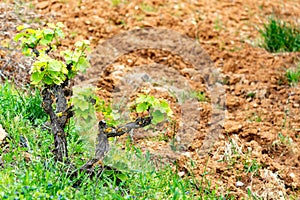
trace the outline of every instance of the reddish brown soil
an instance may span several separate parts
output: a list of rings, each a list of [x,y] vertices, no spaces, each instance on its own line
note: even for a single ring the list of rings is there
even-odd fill
[[[201,108],[201,121],[195,132],[195,136],[184,153],[170,151],[171,133],[166,135],[167,140],[152,139],[160,133],[156,133],[150,138],[140,135],[136,136],[135,144],[145,150],[149,150],[153,155],[164,158],[163,161],[177,161],[180,171],[180,175],[194,174],[199,181],[203,176],[210,181],[212,189],[218,184],[218,192],[224,194],[229,193],[238,198],[247,198],[247,189],[251,190],[253,194],[264,199],[281,199],[288,196],[297,198],[300,194],[300,95],[299,84],[295,87],[289,87],[285,77],[285,69],[295,67],[300,57],[300,53],[270,53],[258,46],[260,39],[259,29],[268,19],[272,15],[293,23],[299,24],[300,14],[300,3],[294,0],[281,1],[277,0],[260,1],[256,0],[234,1],[197,1],[169,0],[123,1],[117,6],[113,6],[110,0],[100,1],[76,1],[72,0],[66,1],[53,0],[33,2],[36,16],[44,21],[55,22],[61,21],[65,24],[68,35],[65,46],[72,46],[76,40],[85,39],[90,40],[94,51],[91,58],[95,58],[98,46],[109,38],[126,31],[144,27],[161,27],[177,31],[192,38],[197,38],[203,49],[208,53],[216,68],[220,69],[225,84],[227,109],[225,123],[223,127],[222,134],[209,153],[204,156],[199,156],[198,151],[206,134],[210,134],[206,125],[210,119],[211,107],[208,102],[197,105]],[[91,80],[85,80],[102,88],[101,96],[107,98],[111,96],[123,73],[140,68],[151,73],[147,65],[164,65],[173,67],[165,74],[172,73],[179,80],[189,80],[189,76],[183,73],[193,66],[174,54],[155,50],[135,51],[120,57],[106,69],[105,77],[100,71],[95,61],[90,61],[95,64],[87,76]],[[18,77],[21,72],[13,74],[11,64],[7,59],[7,49],[0,48],[1,59],[0,64],[8,63],[2,74]],[[159,97],[167,97],[172,103],[172,98],[164,92],[149,88]],[[198,83],[192,83],[193,87],[202,91],[207,91],[200,79]],[[14,16],[8,19],[1,15],[0,17],[9,20],[13,23],[23,23]],[[13,10],[17,4],[13,4],[11,8],[1,6],[2,11]],[[174,109],[176,119],[180,122],[180,110]],[[16,29],[6,30],[8,34],[14,33]],[[9,39],[8,35],[1,35],[1,39]],[[122,70],[117,70],[117,66],[125,66]],[[20,14],[26,20],[32,19],[28,14],[25,18]],[[244,186],[237,186],[238,181],[242,182]],[[168,62],[163,62],[164,57],[168,57]],[[3,25],[2,21],[2,30],[10,25]],[[192,167],[190,159],[195,163]],[[1,47],[6,43],[2,40]],[[256,94],[253,98],[250,93]],[[176,106],[173,100],[172,107]],[[284,137],[279,137],[280,132]]]

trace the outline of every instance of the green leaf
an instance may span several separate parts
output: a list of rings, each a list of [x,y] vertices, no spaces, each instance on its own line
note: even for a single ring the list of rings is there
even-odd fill
[[[72,63],[72,56],[73,52],[69,50],[64,50],[66,51],[61,51],[60,54],[61,55],[65,58],[64,59],[68,65],[69,64]]]
[[[47,35],[53,35],[54,33],[55,32],[51,29],[44,29],[44,34]]]
[[[20,31],[24,29],[26,27],[23,25],[19,25],[21,26],[17,26],[17,31]]]
[[[161,111],[157,110],[153,112],[152,114],[153,118],[152,121],[155,125],[156,124],[163,121],[164,119],[164,115]]]
[[[161,100],[160,103],[160,108],[166,111],[169,109],[170,109],[168,102],[164,101],[166,100]]]
[[[129,178],[125,175],[127,174],[120,173],[116,175],[118,179],[119,178],[121,181],[125,181]]]
[[[58,37],[62,38],[66,37],[65,36],[62,30],[58,28],[58,30],[57,28],[55,32]]]
[[[82,51],[78,49],[76,49],[72,55],[72,60],[76,63],[77,63],[82,55]]]
[[[22,49],[22,54],[26,55],[30,55],[31,53],[30,48],[29,50],[28,46],[24,46]]]
[[[13,38],[15,39],[13,40],[17,42],[21,37],[24,37],[24,33],[20,33],[16,34],[17,35]]]
[[[44,77],[44,73],[34,72],[33,74],[32,72],[31,79],[32,82],[31,83],[35,85],[39,83],[43,78]]]
[[[56,25],[57,27],[61,28],[65,27],[63,23],[61,22],[57,22]]]
[[[80,104],[77,105],[78,107],[79,108],[83,111],[88,109],[89,107],[89,103],[86,101],[81,101]]]
[[[137,103],[136,110],[138,113],[145,111],[149,108],[149,104],[147,102],[143,102],[138,104]]]
[[[71,79],[75,77],[76,73],[73,71],[69,71],[67,75],[69,79]]]
[[[49,61],[48,66],[49,64],[49,70],[52,71],[60,72],[62,67],[62,63],[59,61],[52,59],[53,60]]]
[[[41,30],[37,30],[35,33],[36,37],[40,39],[42,39],[44,36],[44,32]]]
[[[48,85],[52,85],[53,83],[53,81],[50,77],[46,76],[45,78],[44,76],[43,82]]]
[[[68,70],[66,65],[65,64],[61,62],[62,67],[61,65],[61,71],[62,73],[67,75],[68,74]]]
[[[137,97],[136,102],[137,103],[141,103],[146,101],[146,95],[141,94]]]
[[[29,36],[31,37],[28,38],[28,43],[30,47],[34,48],[36,45],[38,38],[35,37],[37,36],[33,34]]]
[[[151,95],[147,96],[147,100],[146,98],[147,102],[148,102],[152,105],[153,105],[159,102],[160,101],[153,96],[149,96]]]
[[[83,40],[83,42],[86,46],[90,45],[90,41],[88,40]]]
[[[38,30],[28,28],[27,30],[26,28],[26,32],[30,34],[35,34]]]
[[[85,110],[86,111],[83,111],[79,109],[78,108],[75,112],[75,115],[84,119],[87,119],[88,118],[90,113],[89,112]]]
[[[56,27],[54,23],[49,23],[46,25],[50,28],[55,29]]]
[[[78,71],[79,70],[81,72],[85,72],[88,67],[90,67],[90,64],[85,57],[80,57],[79,61],[78,62],[76,67]]]
[[[51,43],[54,37],[53,35],[48,34],[46,35],[40,40],[40,44],[46,46]]]
[[[54,84],[59,85],[63,83],[63,80],[56,78],[58,79],[53,79],[52,77],[53,83],[56,83]]]

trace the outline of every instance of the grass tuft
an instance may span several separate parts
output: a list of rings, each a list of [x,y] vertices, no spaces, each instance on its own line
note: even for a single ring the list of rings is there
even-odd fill
[[[297,85],[300,80],[300,69],[299,67],[296,69],[287,69],[286,73],[286,77],[290,86],[294,86]]]
[[[268,23],[263,25],[263,29],[259,30],[263,38],[263,42],[262,47],[271,52],[296,52],[300,51],[300,29],[299,27],[295,27],[287,23],[277,19],[271,18],[270,18]]]

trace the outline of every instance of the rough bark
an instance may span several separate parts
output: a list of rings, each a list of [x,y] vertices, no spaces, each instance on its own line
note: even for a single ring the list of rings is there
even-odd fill
[[[100,121],[98,124],[99,131],[97,139],[97,143],[96,147],[95,158],[94,158],[86,163],[85,165],[80,168],[80,171],[87,171],[90,175],[94,168],[98,164],[102,164],[102,160],[107,152],[109,151],[109,144],[108,139],[109,137],[113,137],[120,136],[126,133],[128,133],[134,129],[141,128],[146,126],[150,124],[152,119],[152,115],[148,117],[138,118],[133,122],[127,123],[127,124],[115,127],[113,126],[108,126],[104,120]]]
[[[54,151],[55,159],[58,161],[63,161],[68,158],[68,151],[67,147],[66,134],[64,130],[70,118],[73,114],[70,107],[67,106],[67,102],[66,97],[64,93],[64,85],[57,85],[53,86],[46,86],[42,92],[43,102],[42,106],[45,112],[50,116],[52,132],[54,139],[54,144],[55,148]],[[53,103],[54,103],[53,99],[55,99],[56,105],[56,110],[53,109]]]

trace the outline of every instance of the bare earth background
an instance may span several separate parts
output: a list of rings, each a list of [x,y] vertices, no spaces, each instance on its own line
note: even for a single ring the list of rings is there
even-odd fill
[[[259,29],[268,21],[268,17],[275,16],[286,21],[296,24],[300,24],[300,2],[296,0],[281,1],[277,0],[209,1],[198,1],[170,0],[122,1],[115,7],[110,0],[98,1],[53,0],[49,1],[32,1],[28,2],[8,1],[0,3],[0,74],[2,78],[13,78],[18,85],[29,83],[28,73],[31,61],[22,57],[11,40],[15,33],[17,26],[26,23],[36,27],[44,25],[48,22],[62,22],[66,25],[67,39],[63,45],[70,48],[77,40],[86,39],[91,41],[92,49],[97,50],[97,46],[111,37],[125,31],[145,27],[161,27],[171,29],[198,40],[203,49],[208,53],[216,68],[220,69],[225,84],[227,112],[222,136],[215,144],[210,154],[200,157],[197,152],[201,145],[207,131],[207,124],[209,120],[211,108],[207,102],[200,103],[201,111],[201,122],[195,133],[195,138],[184,153],[176,153],[171,151],[170,142],[174,133],[166,131],[164,140],[159,140],[155,134],[148,138],[141,134],[136,136],[135,145],[149,151],[155,156],[162,158],[162,162],[176,162],[179,167],[181,175],[186,176],[193,174],[199,179],[205,178],[211,182],[212,187],[218,184],[220,193],[230,191],[231,194],[241,198],[246,197],[248,187],[256,195],[266,199],[279,199],[287,195],[300,196],[300,95],[299,84],[295,87],[289,87],[285,77],[285,69],[294,68],[300,61],[300,53],[280,53],[272,54],[259,47],[260,39]],[[190,63],[184,62],[182,58],[163,51],[153,50],[144,50],[130,53],[122,56],[108,68],[105,74],[100,74],[96,64],[89,72],[90,82],[103,89],[99,95],[107,99],[111,97],[113,89],[124,72],[143,66],[143,70],[150,74],[154,68],[148,68],[144,66],[162,64],[174,67],[174,79],[188,78],[188,69],[192,67]],[[165,93],[152,89],[152,93],[170,100],[175,111],[175,116],[180,122],[180,110],[176,110],[174,100]],[[193,83],[195,88],[205,91],[205,84]],[[244,186],[237,186],[238,181],[243,182]],[[193,167],[190,163],[190,159],[195,163]],[[97,63],[94,59],[90,63]],[[284,137],[279,137],[280,132]],[[122,70],[117,68],[123,66]]]

